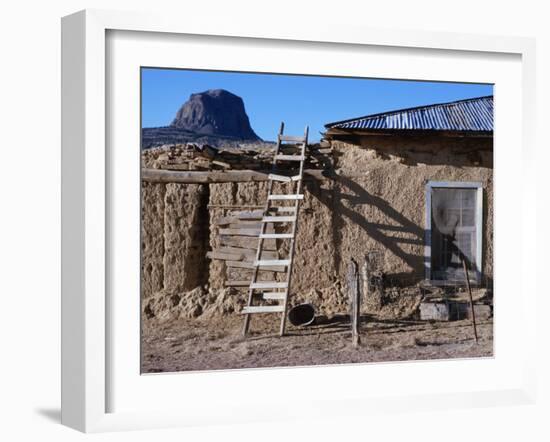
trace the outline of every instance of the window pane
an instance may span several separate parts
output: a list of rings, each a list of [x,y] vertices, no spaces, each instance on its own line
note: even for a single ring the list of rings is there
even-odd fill
[[[432,209],[431,214],[432,232],[431,262],[433,279],[464,281],[464,274],[461,259],[465,259],[470,270],[470,277],[475,279],[476,259],[476,203],[477,189],[449,188],[432,188]]]

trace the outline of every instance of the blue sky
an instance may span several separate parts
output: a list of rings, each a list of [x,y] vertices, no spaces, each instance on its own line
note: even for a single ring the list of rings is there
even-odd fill
[[[493,94],[493,85],[475,84],[331,77],[262,74],[147,68],[142,68],[142,127],[155,127],[169,125],[178,109],[192,94],[210,89],[226,89],[242,98],[253,129],[262,139],[274,141],[281,121],[285,121],[285,133],[296,135],[302,134],[305,126],[309,124],[311,141],[318,141],[326,123],[391,110]]]

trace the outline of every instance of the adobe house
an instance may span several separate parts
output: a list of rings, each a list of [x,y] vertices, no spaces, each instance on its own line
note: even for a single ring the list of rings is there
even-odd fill
[[[461,259],[466,259],[470,269],[470,279],[478,284],[485,284],[492,279],[493,223],[493,96],[478,98],[388,112],[326,124],[326,138],[330,140],[335,152],[337,166],[340,175],[357,175],[345,185],[349,190],[364,194],[365,200],[372,199],[375,207],[370,217],[366,214],[363,232],[389,251],[386,255],[402,259],[391,271],[398,272],[402,271],[424,276],[427,281],[442,285],[465,280]]]
[[[470,281],[485,287],[492,284],[493,267],[493,96],[370,115],[327,124],[322,145],[311,146],[304,176],[304,199],[300,208],[290,303],[306,301],[314,304],[320,314],[347,312],[346,272],[350,259],[362,260],[367,253],[375,252],[379,268],[387,282],[387,302],[365,303],[365,311],[396,317],[405,316],[419,305],[418,282],[427,280],[432,285],[455,285],[465,282],[461,259],[467,260]],[[260,209],[266,201],[269,149],[255,155],[247,151],[221,151],[199,168],[196,159],[186,160],[187,151],[182,145],[142,151],[142,296],[145,316],[154,318],[163,306],[186,306],[176,314],[193,316],[237,313],[244,303],[246,288],[235,282],[250,280],[250,264],[257,239],[252,236],[232,245],[220,233],[220,221],[239,211]],[[212,253],[229,246],[243,250],[241,261],[219,259]],[[271,253],[285,257],[284,246],[275,241]],[[265,277],[271,279],[278,276],[270,274]]]

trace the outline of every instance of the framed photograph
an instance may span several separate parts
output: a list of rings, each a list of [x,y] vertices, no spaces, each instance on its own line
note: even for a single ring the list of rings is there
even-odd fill
[[[527,165],[533,156],[534,42],[528,39],[365,29],[278,26],[194,21],[183,25],[169,17],[102,11],[85,11],[63,18],[62,297],[62,422],[85,432],[323,416],[421,407],[435,409],[534,402],[534,323],[521,315],[534,300],[533,280],[524,276],[525,247],[534,237],[532,176],[517,174],[518,160]]]

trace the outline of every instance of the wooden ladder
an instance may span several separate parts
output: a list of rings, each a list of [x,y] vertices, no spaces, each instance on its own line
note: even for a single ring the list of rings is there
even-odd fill
[[[248,294],[248,302],[242,312],[245,316],[243,331],[243,336],[246,336],[250,324],[251,314],[262,313],[282,313],[280,328],[280,336],[284,335],[287,308],[291,282],[297,225],[300,202],[304,196],[301,192],[309,129],[305,127],[304,137],[283,135],[285,123],[281,123],[275,153],[273,159],[272,172],[269,176],[267,199],[262,218],[256,256],[254,263],[253,272]],[[268,260],[262,259],[264,239],[273,239],[290,240],[288,257],[284,259]],[[262,267],[280,266],[285,269],[286,276],[285,281],[258,281],[258,275]],[[299,162],[299,172],[295,175],[285,175],[278,171],[277,163],[281,161],[288,162]],[[284,223],[290,226],[290,233],[266,233],[266,226],[270,223]],[[273,194],[273,181],[289,183],[290,194]],[[263,300],[272,300],[277,301],[278,305],[254,305],[254,296],[256,291],[261,292]],[[288,143],[295,144],[301,153],[289,155],[280,152]],[[291,206],[277,205],[279,201],[291,202]]]

